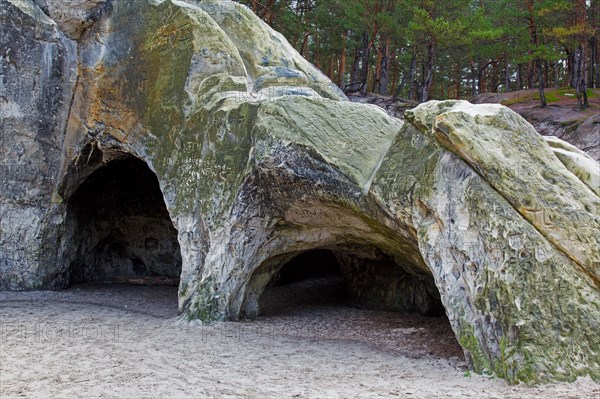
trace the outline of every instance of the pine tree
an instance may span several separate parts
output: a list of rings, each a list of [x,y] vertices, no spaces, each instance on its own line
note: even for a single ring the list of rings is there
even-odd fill
[[[600,86],[599,0],[286,0],[238,0],[249,6],[257,15],[286,36],[292,45],[306,58],[320,68],[347,93],[370,91],[383,94],[393,93],[395,98],[406,97],[412,100],[425,101],[431,98],[472,98],[480,93],[538,88],[541,106],[545,106],[545,89],[552,85],[571,84],[576,90],[580,108],[588,107],[587,87]]]

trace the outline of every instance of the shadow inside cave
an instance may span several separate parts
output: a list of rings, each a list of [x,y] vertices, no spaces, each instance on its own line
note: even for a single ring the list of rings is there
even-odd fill
[[[445,313],[433,312],[426,315],[415,312],[402,312],[385,309],[385,306],[366,306],[363,301],[356,301],[357,296],[352,294],[353,284],[350,282],[358,277],[347,274],[353,269],[340,265],[338,250],[318,249],[299,254],[283,265],[279,271],[267,286],[260,299],[260,315],[257,321],[268,324],[272,329],[297,338],[316,340],[332,340],[353,341],[372,346],[384,351],[391,352],[413,358],[429,356],[451,360],[456,367],[466,369],[463,350],[458,343]]]
[[[181,254],[176,231],[172,223],[156,176],[142,160],[129,156],[109,162],[92,173],[81,184],[69,199],[68,204],[67,230],[69,239],[66,259],[70,259],[67,279],[69,284],[96,282],[128,283],[138,285],[177,285],[181,272]]]

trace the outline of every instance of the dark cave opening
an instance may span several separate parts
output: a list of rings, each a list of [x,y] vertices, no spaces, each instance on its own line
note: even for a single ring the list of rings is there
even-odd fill
[[[273,284],[282,285],[290,284],[306,280],[318,278],[335,277],[341,278],[342,276],[339,263],[332,251],[325,249],[317,249],[301,253],[294,257],[281,268]]]
[[[281,292],[288,286],[294,292],[292,302],[300,307],[303,302],[309,304],[329,302],[335,304],[373,310],[391,311],[406,314],[418,314],[428,316],[441,316],[445,315],[439,294],[432,277],[416,272],[409,266],[403,266],[394,259],[377,248],[367,245],[340,245],[327,248],[319,248],[300,253],[275,268],[275,272],[266,288],[267,297],[271,288],[275,288]],[[261,302],[259,306],[261,314],[269,313],[271,305]]]
[[[92,173],[78,188],[68,201],[69,228],[71,237],[70,254],[69,282],[73,284],[87,282],[110,282],[129,283],[139,285],[177,285],[181,270],[181,254],[177,237],[177,232],[172,223],[164,201],[157,177],[144,162],[136,158],[130,157],[114,160]]]
[[[336,339],[356,341],[411,357],[430,356],[451,359],[459,367],[464,367],[462,349],[457,341],[443,307],[439,294],[432,277],[420,274],[409,266],[403,265],[377,248],[369,245],[340,245],[306,251],[291,257],[285,257],[283,262],[267,263],[266,268],[272,270],[273,276],[259,299],[259,314],[261,319],[269,322],[273,328],[292,332],[294,336],[312,339]]]
[[[322,306],[347,306],[348,300],[348,294],[347,283],[342,273],[339,262],[333,252],[328,249],[316,249],[297,254],[279,268],[267,286],[263,295],[260,300],[260,315],[269,315],[284,314]]]

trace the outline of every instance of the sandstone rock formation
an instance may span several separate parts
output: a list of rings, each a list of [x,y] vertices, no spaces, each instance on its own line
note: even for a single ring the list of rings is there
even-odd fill
[[[584,111],[576,109],[577,101],[574,93],[567,93],[559,89],[550,88],[545,91],[550,95],[554,95],[556,99],[544,108],[539,107],[538,89],[523,90],[507,93],[481,93],[475,97],[473,103],[501,103],[506,104],[533,125],[539,133],[545,136],[554,136],[573,145],[598,162],[600,162],[600,113],[598,109],[600,102],[597,98],[592,98],[588,109]]]
[[[598,163],[588,154],[574,146],[554,136],[545,136],[544,138],[551,147],[557,157],[565,166],[565,167],[575,175],[600,197],[600,168]]]
[[[0,112],[1,118],[0,255],[0,289],[63,289],[74,281],[102,280],[121,275],[180,276],[179,305],[182,317],[209,321],[257,316],[260,295],[281,266],[298,253],[317,248],[329,248],[338,258],[356,296],[366,305],[427,313],[443,307],[473,370],[494,373],[514,383],[573,379],[584,374],[600,380],[600,217],[594,164],[571,149],[549,144],[523,119],[503,106],[450,101],[426,103],[407,113],[405,125],[373,106],[352,103],[321,73],[298,55],[281,35],[271,30],[247,9],[231,1],[121,0],[72,3],[71,10],[60,7],[62,1],[4,0],[0,4]]]
[[[600,102],[596,99],[591,99],[591,106],[585,111],[576,110],[576,99],[562,95],[570,100],[551,104],[545,108],[539,108],[539,100],[534,97],[538,94],[536,89],[505,93],[483,93],[476,96],[473,102],[477,104],[490,103],[497,103],[506,104],[530,123],[538,132],[546,137],[555,137],[574,146],[596,161],[600,163],[600,113],[598,109]],[[391,96],[386,96],[374,94],[360,95],[349,95],[349,100],[354,102],[379,105],[391,116],[400,119],[404,119],[404,112],[418,105],[416,102],[403,99],[395,99]],[[560,93],[556,88],[549,92]]]

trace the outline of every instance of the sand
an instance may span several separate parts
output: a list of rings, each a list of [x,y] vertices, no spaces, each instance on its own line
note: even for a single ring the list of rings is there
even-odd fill
[[[207,326],[183,323],[177,319],[176,289],[171,287],[143,287],[120,285],[87,284],[59,292],[0,293],[0,397],[117,397],[130,398],[153,397],[349,398],[600,398],[600,385],[585,377],[572,384],[552,384],[535,387],[509,386],[502,380],[488,376],[475,375],[468,372],[460,350],[445,318],[431,318],[352,308],[339,299],[336,285],[323,279],[272,288],[263,298],[264,315],[256,320]]]

